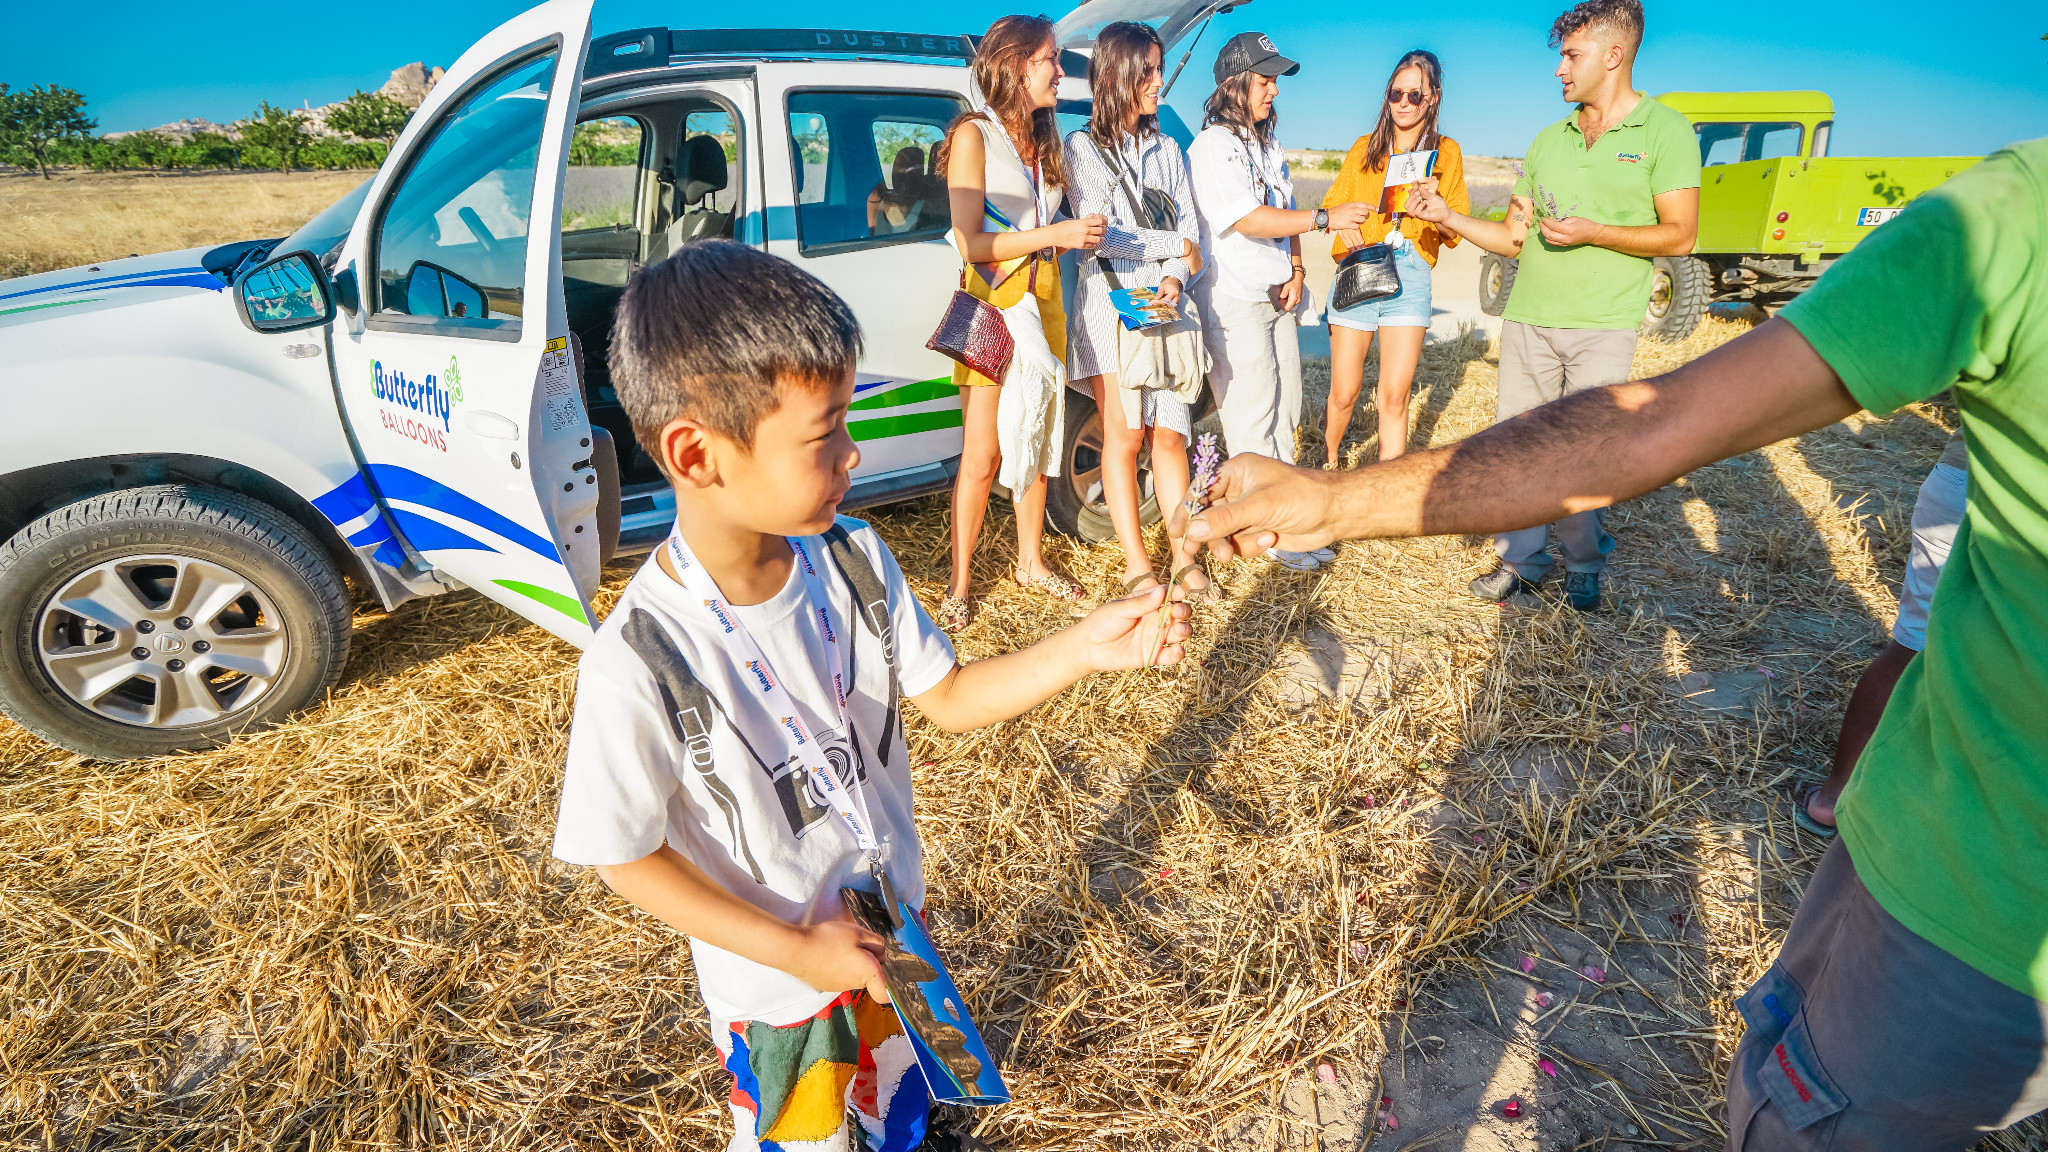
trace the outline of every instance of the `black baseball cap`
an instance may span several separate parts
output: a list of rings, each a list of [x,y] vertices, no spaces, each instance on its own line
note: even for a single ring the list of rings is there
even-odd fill
[[[1300,64],[1279,54],[1272,41],[1267,35],[1257,32],[1244,32],[1232,37],[1220,50],[1214,65],[1215,83],[1220,84],[1241,72],[1252,71],[1267,77],[1288,76],[1298,72]]]

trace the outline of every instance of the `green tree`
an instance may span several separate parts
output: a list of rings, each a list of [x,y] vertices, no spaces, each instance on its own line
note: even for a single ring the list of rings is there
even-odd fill
[[[242,143],[267,151],[280,172],[288,173],[298,165],[301,156],[312,141],[303,113],[273,106],[265,99],[254,114],[240,126]]]
[[[365,141],[394,142],[409,120],[412,110],[396,99],[377,93],[358,91],[329,110],[325,120],[326,126],[337,132]]]
[[[45,179],[49,179],[48,162],[52,148],[67,141],[85,138],[97,127],[97,121],[82,114],[86,99],[74,90],[46,84],[11,93],[5,84],[0,84],[0,147],[13,156],[24,157],[38,169]]]

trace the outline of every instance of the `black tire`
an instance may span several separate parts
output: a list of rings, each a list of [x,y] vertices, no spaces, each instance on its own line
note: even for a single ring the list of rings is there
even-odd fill
[[[1111,542],[1117,538],[1104,501],[1099,480],[1102,433],[1100,417],[1092,397],[1071,390],[1066,394],[1061,475],[1048,480],[1047,520],[1057,531],[1088,544]],[[1144,497],[1139,509],[1141,525],[1149,526],[1160,521],[1160,511],[1153,491],[1149,459],[1141,455],[1138,480]]]
[[[52,744],[100,760],[125,760],[217,746],[236,733],[270,725],[321,697],[345,665],[352,614],[343,579],[315,538],[293,519],[257,501],[215,489],[171,483],[100,495],[54,510],[0,545],[0,629],[14,639],[0,643],[0,711]],[[225,607],[173,615],[195,595]],[[92,619],[66,606],[92,606]]]
[[[1483,313],[1497,318],[1503,314],[1514,282],[1518,265],[1515,260],[1490,253],[1481,256],[1479,272],[1479,300]]]
[[[1712,273],[1706,262],[1695,257],[1658,257],[1653,259],[1653,282],[1651,296],[1640,331],[1644,335],[1666,342],[1681,341],[1693,333],[1704,315],[1711,297]]]

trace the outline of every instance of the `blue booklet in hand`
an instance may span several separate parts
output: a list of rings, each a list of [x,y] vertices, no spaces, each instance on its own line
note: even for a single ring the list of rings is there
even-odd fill
[[[1109,298],[1126,329],[1136,331],[1173,323],[1186,318],[1175,304],[1157,301],[1155,288],[1142,288],[1114,289],[1109,292]]]
[[[1008,1102],[1011,1096],[959,993],[915,911],[896,899],[885,883],[883,894],[842,887],[841,898],[854,922],[889,940],[882,961],[883,975],[898,1018],[909,1038],[934,1101],[971,1106],[990,1106]]]

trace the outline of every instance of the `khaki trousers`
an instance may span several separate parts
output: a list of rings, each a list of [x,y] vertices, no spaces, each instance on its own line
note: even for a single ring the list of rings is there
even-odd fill
[[[1547,328],[1506,321],[1500,338],[1499,377],[1496,411],[1497,423],[1573,393],[1629,380],[1637,338],[1635,329],[1571,329]],[[1502,564],[1513,568],[1526,580],[1540,580],[1554,564],[1546,549],[1553,531],[1568,572],[1600,572],[1616,542],[1603,531],[1600,509],[1569,515],[1553,524],[1495,534],[1493,540]]]

